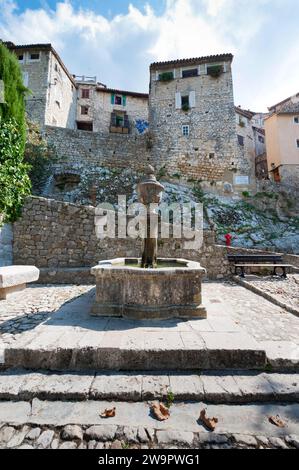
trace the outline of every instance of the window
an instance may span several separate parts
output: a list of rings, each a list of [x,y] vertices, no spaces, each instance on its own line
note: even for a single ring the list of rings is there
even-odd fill
[[[93,123],[91,122],[79,122],[78,120],[77,124],[77,128],[78,130],[82,130],[92,132],[93,130]]]
[[[258,140],[260,143],[264,143],[265,141],[265,140],[262,136],[258,136]]]
[[[244,137],[239,135],[238,136],[238,142],[240,146],[244,146]]]
[[[295,124],[299,124],[299,116],[295,116],[297,117],[294,117],[294,122]]]
[[[40,54],[38,53],[31,53],[30,56],[30,61],[38,61],[40,58]]]
[[[122,105],[122,96],[118,95],[115,95],[115,97],[114,104],[118,105]]]
[[[299,139],[296,140],[297,148],[299,148]]]
[[[24,62],[24,54],[20,54],[19,56],[18,54],[18,58],[19,62]]]
[[[212,159],[215,157],[215,153],[209,153],[209,158]]]
[[[89,109],[89,107],[87,106],[81,106],[81,115],[88,115]]]
[[[89,99],[90,97],[90,90],[88,89],[82,89],[82,92],[81,97],[85,99]]]
[[[181,106],[184,111],[190,110],[188,109],[190,108],[189,101],[189,95],[185,95],[181,97]]]
[[[223,73],[224,69],[222,65],[210,65],[212,66],[207,66],[207,74],[215,78],[217,78]]]
[[[195,69],[187,69],[182,71],[182,78],[185,78],[198,76],[198,72],[197,68],[193,68]]]
[[[183,125],[182,128],[182,132],[183,136],[189,136],[189,125]]]
[[[112,94],[111,95],[111,104],[114,105],[126,106],[126,95]]]

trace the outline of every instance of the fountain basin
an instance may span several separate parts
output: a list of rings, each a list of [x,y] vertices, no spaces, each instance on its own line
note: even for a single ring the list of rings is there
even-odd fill
[[[202,279],[206,271],[199,263],[182,259],[174,259],[158,258],[158,267],[154,269],[147,269],[139,267],[142,259],[134,258],[120,258],[110,260],[100,261],[98,265],[92,268],[91,273],[96,277],[96,301],[90,313],[95,316],[107,316],[122,317],[139,320],[180,318],[184,319],[197,318],[207,318],[206,310],[202,303],[201,289]]]

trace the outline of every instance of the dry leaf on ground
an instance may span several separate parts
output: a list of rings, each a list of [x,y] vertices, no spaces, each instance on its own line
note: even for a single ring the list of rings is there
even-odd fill
[[[156,419],[160,421],[164,421],[168,419],[170,416],[170,412],[169,410],[163,403],[159,402],[158,403],[154,403],[151,408],[152,411]]]
[[[214,418],[208,418],[206,415],[206,409],[203,409],[200,413],[200,419],[204,424],[210,431],[214,431],[218,422],[218,418],[212,417]]]
[[[99,415],[103,418],[111,418],[115,416],[116,414],[116,409],[115,407],[111,409],[105,409],[105,411]]]
[[[278,427],[283,428],[285,427],[285,423],[283,422],[279,416],[279,415],[275,416],[270,416],[269,418],[269,422],[274,425]]]

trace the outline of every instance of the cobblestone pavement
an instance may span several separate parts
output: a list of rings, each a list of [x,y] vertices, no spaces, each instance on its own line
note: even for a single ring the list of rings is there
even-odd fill
[[[30,425],[14,426],[7,424],[0,424],[0,448],[21,449],[135,449],[189,449],[230,449],[234,448],[259,449],[299,449],[299,436],[295,435],[280,437],[268,437],[261,435],[232,434],[198,433],[165,430],[156,431],[152,429],[143,428],[117,427],[112,425],[102,426],[89,426],[69,425],[62,427],[34,426]]]
[[[291,274],[293,275],[288,275],[288,279],[284,280],[279,277],[272,277],[246,276],[246,282],[262,290],[278,300],[298,310],[299,310],[299,274]]]
[[[223,282],[221,283],[205,283],[203,286],[203,297],[208,296],[210,301],[220,299],[225,305],[233,320],[243,329],[259,342],[270,341],[291,341],[299,346],[299,318],[288,312],[284,309],[271,303],[262,297],[232,282]],[[213,309],[213,303],[208,309]]]
[[[299,346],[299,318],[280,307],[275,305],[258,295],[233,282],[207,282],[203,284],[203,300],[211,316],[219,316],[222,312],[230,316],[235,324],[245,330],[259,342],[266,341],[291,341]],[[14,335],[33,329],[38,325],[45,322],[58,311],[60,307],[91,291],[93,287],[89,285],[85,286],[65,285],[61,286],[49,285],[29,286],[24,292],[4,301],[0,301],[0,337],[2,342],[9,344],[14,341]],[[293,286],[296,278],[291,277],[289,284]],[[296,295],[292,290],[290,286],[291,295]],[[277,281],[285,286],[284,281]]]
[[[0,301],[0,336],[3,341],[8,343],[12,340],[11,336],[32,329],[36,326],[44,322],[56,311],[63,305],[74,300],[92,289],[90,285],[86,286],[66,285],[55,286],[51,285],[34,285],[29,287],[21,293],[7,300]]]

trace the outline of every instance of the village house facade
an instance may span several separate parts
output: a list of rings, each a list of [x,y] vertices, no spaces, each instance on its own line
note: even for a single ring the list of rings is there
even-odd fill
[[[299,93],[269,108],[270,115],[265,121],[265,128],[266,134],[268,167],[269,173],[272,180],[294,186],[297,186],[299,181]]]
[[[19,45],[5,43],[8,48],[17,55],[24,77],[24,84],[33,92],[27,97],[26,108],[29,120],[38,123],[49,141],[55,145],[58,156],[62,158],[59,166],[78,167],[78,173],[82,171],[82,165],[129,166],[136,169],[149,162],[169,175],[188,181],[199,181],[204,186],[222,191],[224,187],[231,192],[254,189],[256,176],[256,157],[265,154],[265,137],[263,127],[264,116],[234,107],[232,68],[233,55],[228,54],[154,63],[150,67],[150,88],[148,94],[109,88],[94,77],[77,76],[70,73],[51,44]]]

